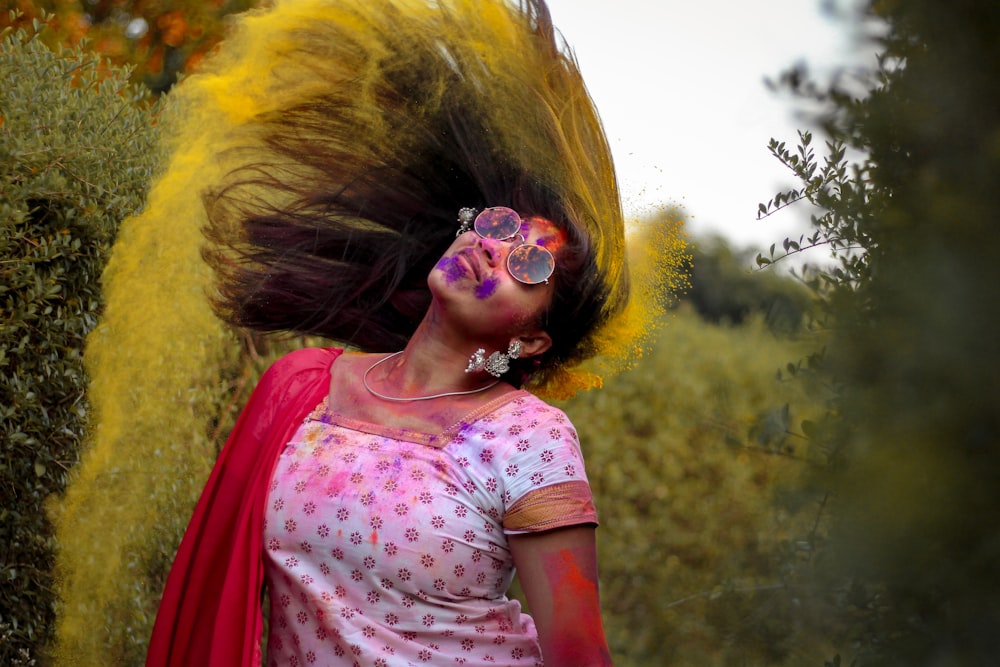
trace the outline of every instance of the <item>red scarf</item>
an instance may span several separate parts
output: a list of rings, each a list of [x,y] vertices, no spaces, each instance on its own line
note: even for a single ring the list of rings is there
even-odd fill
[[[280,359],[266,371],[251,396],[216,463],[198,503],[175,558],[162,596],[147,655],[146,667],[251,667],[261,665],[263,559],[262,528],[269,483],[277,458],[300,424],[330,390],[330,365],[343,350],[314,348],[296,351]]]

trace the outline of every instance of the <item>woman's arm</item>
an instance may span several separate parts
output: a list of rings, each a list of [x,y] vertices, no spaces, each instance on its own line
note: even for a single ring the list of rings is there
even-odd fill
[[[546,667],[604,667],[612,664],[602,623],[599,604],[595,526],[585,525],[557,529],[539,533],[511,535],[509,541],[520,582],[535,622]]]

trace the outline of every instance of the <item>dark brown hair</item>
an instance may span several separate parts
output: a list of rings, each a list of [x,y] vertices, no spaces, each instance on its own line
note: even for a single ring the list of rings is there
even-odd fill
[[[592,235],[603,228],[619,238],[604,239],[604,255],[613,255],[621,245],[621,212],[612,206],[611,220],[594,219],[603,212],[586,205],[596,197],[571,190],[555,176],[562,170],[585,175],[609,167],[606,142],[571,58],[560,53],[544,2],[531,0],[513,15],[528,35],[528,42],[552,72],[538,72],[539,81],[476,80],[479,65],[444,36],[379,28],[380,60],[376,84],[348,77],[298,104],[254,119],[245,145],[226,157],[241,165],[204,196],[208,217],[206,258],[219,275],[216,311],[232,324],[264,332],[287,331],[321,336],[370,351],[391,351],[404,347],[431,302],[425,278],[455,236],[460,207],[511,206],[523,216],[538,215],[566,231],[568,240],[557,255],[553,300],[543,322],[554,343],[538,362],[516,368],[516,380],[591,356],[590,334],[622,305],[627,294],[622,261],[600,257]],[[578,96],[564,104],[587,121],[557,126],[554,111],[539,99],[537,114],[522,103],[524,144],[502,132],[494,103],[478,100],[485,86],[510,88],[503,100],[533,99],[541,91],[555,99]],[[305,59],[329,37],[311,27],[296,37]],[[463,20],[441,8],[444,24]],[[607,199],[618,202],[612,174]],[[570,160],[594,160],[595,164],[565,164]]]

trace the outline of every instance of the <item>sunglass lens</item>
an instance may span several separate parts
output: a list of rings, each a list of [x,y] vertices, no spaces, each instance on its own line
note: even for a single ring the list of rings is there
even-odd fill
[[[547,249],[534,245],[521,245],[514,249],[508,256],[507,266],[509,271],[514,278],[523,283],[530,284],[537,284],[546,281],[552,274],[554,270],[554,259],[552,255]]]
[[[495,207],[485,209],[477,216],[474,225],[476,231],[481,237],[502,240],[511,238],[520,232],[522,222],[520,217],[514,210],[504,207]]]

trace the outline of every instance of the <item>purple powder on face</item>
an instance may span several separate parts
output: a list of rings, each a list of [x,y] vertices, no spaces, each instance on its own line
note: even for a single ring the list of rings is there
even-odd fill
[[[466,274],[465,269],[459,261],[456,255],[451,257],[442,257],[434,268],[441,270],[445,274],[446,280],[449,284],[462,277]]]
[[[496,277],[489,277],[476,287],[475,291],[475,295],[477,298],[484,299],[490,297],[497,289],[499,281]]]

